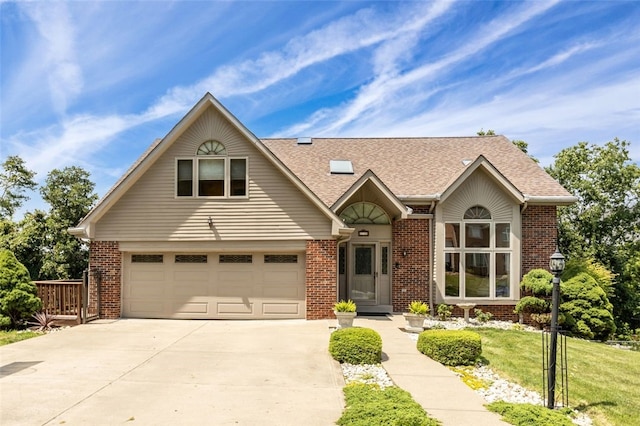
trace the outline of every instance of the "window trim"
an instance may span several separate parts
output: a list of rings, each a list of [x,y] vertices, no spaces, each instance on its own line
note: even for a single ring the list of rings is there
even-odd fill
[[[249,199],[249,157],[245,156],[222,156],[224,155],[210,156],[201,155],[192,157],[184,156],[175,158],[174,167],[174,198],[179,199],[197,198],[210,199]],[[216,159],[224,160],[224,195],[220,196],[214,196],[198,195],[199,189],[199,160]],[[231,195],[231,160],[245,160],[245,195]],[[192,195],[178,195],[178,167],[179,161],[184,161],[187,160],[191,161],[192,167]]]

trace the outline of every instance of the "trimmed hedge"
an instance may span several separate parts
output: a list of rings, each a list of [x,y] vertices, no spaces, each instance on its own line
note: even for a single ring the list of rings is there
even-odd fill
[[[420,333],[417,344],[417,348],[420,352],[441,363],[448,366],[467,365],[472,365],[480,356],[482,352],[480,335],[472,331],[458,330],[428,330]]]
[[[329,351],[333,358],[341,363],[360,364],[378,364],[381,362],[382,346],[382,340],[379,334],[373,329],[354,327],[336,330],[331,334],[329,346]]]

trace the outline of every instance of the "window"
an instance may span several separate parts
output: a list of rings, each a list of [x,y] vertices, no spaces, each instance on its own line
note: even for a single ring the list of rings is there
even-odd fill
[[[184,254],[180,255],[175,255],[175,263],[207,263],[207,255],[189,255]]]
[[[390,224],[389,218],[385,211],[376,205],[371,203],[364,202],[360,202],[351,205],[345,208],[340,215],[340,218],[347,224]]]
[[[481,206],[473,206],[467,210],[459,222],[445,223],[445,297],[474,298],[506,298],[511,297],[511,223],[494,222],[490,210]]]
[[[163,263],[163,255],[153,254],[132,254],[131,259],[132,263]]]
[[[219,263],[252,263],[252,255],[219,255]]]
[[[264,263],[298,263],[298,255],[276,254],[264,254]]]
[[[224,145],[218,141],[210,140],[200,145],[194,158],[177,159],[176,174],[176,193],[178,197],[191,197],[195,195],[199,197],[246,197],[248,193],[247,158],[236,158],[227,156],[227,151]]]

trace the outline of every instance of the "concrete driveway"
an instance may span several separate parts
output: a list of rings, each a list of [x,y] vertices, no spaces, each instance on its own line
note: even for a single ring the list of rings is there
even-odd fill
[[[247,425],[332,425],[340,416],[344,403],[342,393],[344,382],[339,366],[328,354],[329,322],[296,320],[270,321],[129,320],[101,321],[66,329],[40,337],[0,347],[0,424],[7,425]]]

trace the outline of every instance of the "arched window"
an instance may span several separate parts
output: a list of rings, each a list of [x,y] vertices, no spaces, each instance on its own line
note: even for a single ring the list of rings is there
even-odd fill
[[[340,215],[340,217],[346,224],[390,224],[390,219],[384,210],[375,204],[366,202],[361,202],[349,205]]]
[[[494,221],[491,212],[483,206],[477,205],[468,208],[459,222],[445,222],[445,296],[463,299],[488,298],[511,298],[511,263],[513,259],[511,245],[511,223]]]
[[[221,143],[217,141],[213,140],[208,140],[200,145],[197,151],[197,156],[204,155],[225,155],[227,154],[225,146]]]

